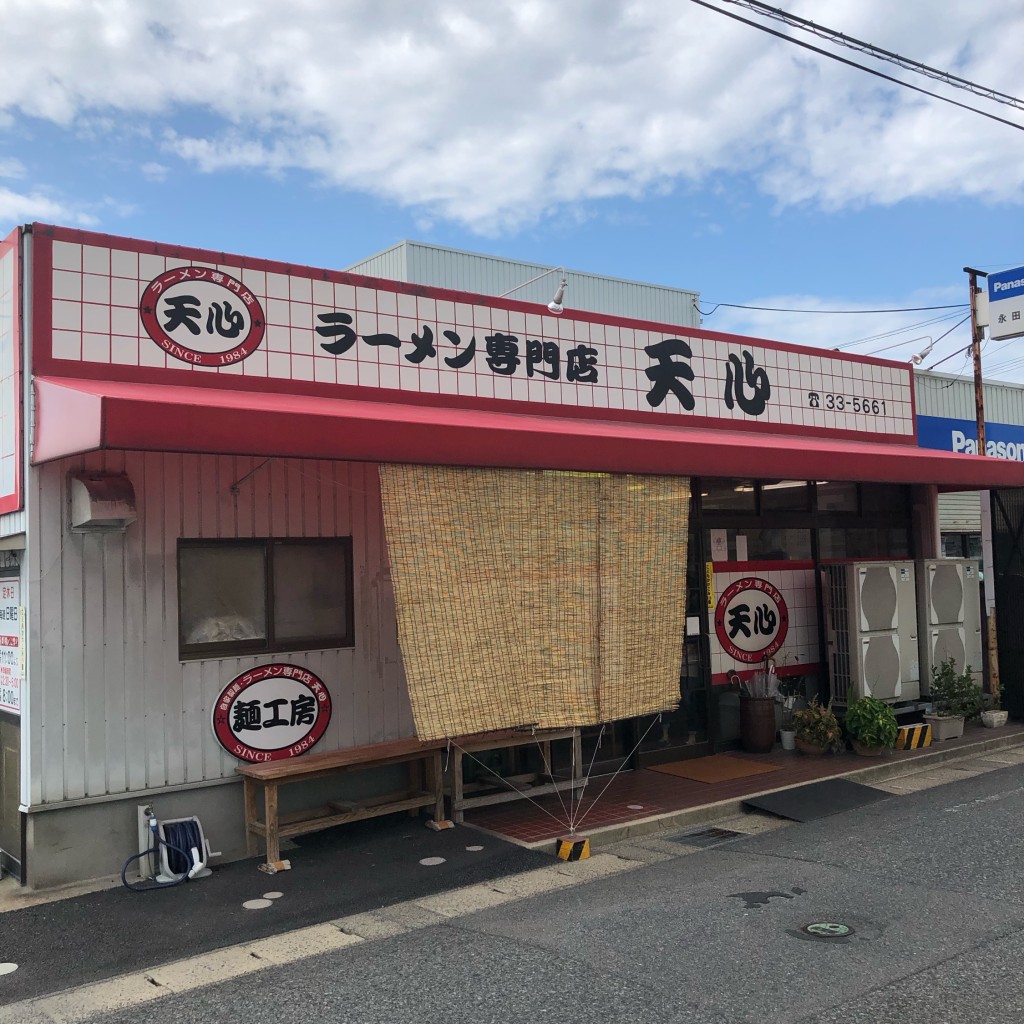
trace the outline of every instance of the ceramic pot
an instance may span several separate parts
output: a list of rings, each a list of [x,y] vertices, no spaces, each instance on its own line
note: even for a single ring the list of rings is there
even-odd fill
[[[885,747],[880,745],[871,747],[867,746],[855,739],[851,739],[851,745],[856,753],[863,756],[880,756],[884,753]]]
[[[924,714],[925,721],[931,725],[933,741],[941,741],[962,736],[964,728],[965,721],[963,716],[945,716]]]
[[[796,750],[807,755],[823,755],[827,753],[827,748],[809,742],[796,735],[794,741]]]
[[[987,710],[982,712],[982,722],[985,727],[992,728],[997,728],[1007,725],[1008,713],[1006,710]]]

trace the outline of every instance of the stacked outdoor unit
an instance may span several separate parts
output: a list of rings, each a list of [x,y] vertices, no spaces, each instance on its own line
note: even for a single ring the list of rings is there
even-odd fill
[[[918,582],[918,614],[920,630],[920,653],[922,693],[929,694],[933,667],[937,668],[944,660],[951,658],[958,673],[970,666],[975,683],[981,685],[983,674],[979,572],[975,559],[930,559],[917,562]]]
[[[850,562],[824,565],[822,579],[832,699],[838,705],[845,705],[862,696],[871,696],[891,703],[916,700],[920,695],[920,670],[915,583],[915,567],[912,561],[884,562]]]

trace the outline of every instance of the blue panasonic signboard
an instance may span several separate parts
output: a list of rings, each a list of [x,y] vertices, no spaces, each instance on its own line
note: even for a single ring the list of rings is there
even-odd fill
[[[917,418],[919,447],[955,452],[970,455],[977,455],[977,427],[975,421],[920,415]],[[1024,426],[986,422],[986,455],[1024,462]]]
[[[1024,267],[991,274],[987,277],[989,302],[989,324],[990,338],[996,340],[1015,337],[1024,334]]]

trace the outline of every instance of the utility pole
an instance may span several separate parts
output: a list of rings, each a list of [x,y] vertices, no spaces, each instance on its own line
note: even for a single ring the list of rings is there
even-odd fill
[[[979,456],[987,457],[986,445],[983,381],[981,362],[981,351],[983,328],[979,325],[977,313],[978,277],[986,278],[988,273],[964,266],[963,271],[969,275],[971,332],[978,442],[977,451]],[[993,708],[1000,708],[1000,683],[996,621],[994,566],[990,566],[985,578],[986,595],[992,595],[992,601],[986,600],[986,632],[989,687]],[[983,511],[983,516],[991,517],[991,497],[989,497],[989,507]],[[987,533],[991,534],[990,522]]]

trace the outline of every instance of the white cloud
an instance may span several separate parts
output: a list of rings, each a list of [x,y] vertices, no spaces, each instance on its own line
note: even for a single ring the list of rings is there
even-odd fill
[[[0,186],[0,224],[9,224],[32,221],[57,222],[87,226],[91,226],[97,224],[97,218],[85,211],[74,208],[39,191],[22,193]]]
[[[0,158],[0,178],[11,179],[16,179],[23,178],[26,172],[23,163],[15,158]]]
[[[166,180],[169,170],[167,166],[155,161],[150,161],[143,164],[140,168],[141,173],[149,180],[155,182],[162,182]]]
[[[299,167],[343,188],[362,190],[483,231],[505,230],[602,197],[639,196],[683,182],[706,183],[722,172],[746,173],[781,205],[809,202],[833,209],[859,203],[889,204],[911,197],[961,196],[1019,203],[1024,197],[1024,133],[892,86],[679,0],[561,0],[495,0],[475,6],[450,0],[335,3],[330,0],[249,0],[242,9],[195,0],[172,0],[159,6],[127,0],[0,0],[0,63],[5,69],[0,118],[26,114],[70,127],[88,119],[93,132],[112,114],[175,124],[163,135],[165,150],[209,172],[245,167],[277,172]],[[1024,66],[1013,48],[1024,32],[1024,7],[997,2],[833,0],[826,14],[806,0],[793,8],[845,32],[1012,94],[1024,93]],[[917,77],[916,83],[1019,121],[1021,114]],[[910,75],[883,63],[879,69],[907,79]]]

